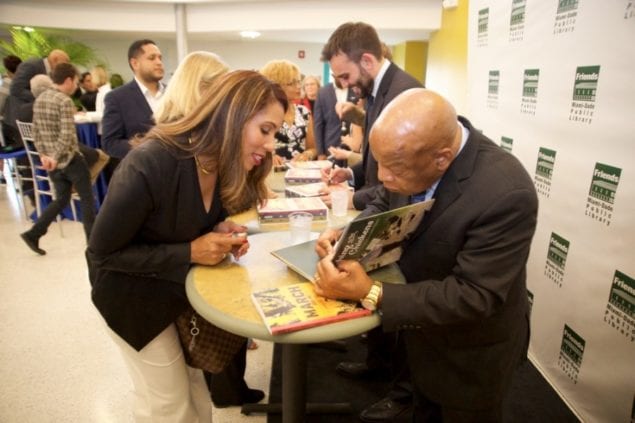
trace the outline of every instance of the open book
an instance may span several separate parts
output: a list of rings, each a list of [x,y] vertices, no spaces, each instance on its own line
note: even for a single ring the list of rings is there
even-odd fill
[[[371,311],[364,309],[355,302],[326,299],[317,295],[314,291],[313,283],[302,282],[281,287],[271,288],[258,291],[252,293],[252,299],[270,333],[276,335],[336,322],[370,315]]]
[[[418,227],[426,211],[432,207],[434,200],[429,200],[357,219],[348,224],[334,248],[333,262],[337,263],[342,260],[356,260],[369,272],[397,261],[402,253],[402,244]],[[309,280],[313,279],[319,259],[315,250],[316,240],[306,242],[270,252],[275,256],[287,264],[290,268]]]

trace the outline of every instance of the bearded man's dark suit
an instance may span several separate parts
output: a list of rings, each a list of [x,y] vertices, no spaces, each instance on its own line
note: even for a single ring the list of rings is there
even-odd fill
[[[372,101],[372,105],[368,105],[371,99],[367,98],[367,107],[362,150],[363,156],[363,161],[351,167],[354,174],[355,182],[355,193],[353,197],[353,203],[356,209],[363,210],[368,203],[373,199],[375,190],[379,183],[377,176],[377,163],[368,146],[368,141],[369,133],[375,121],[386,106],[397,96],[404,91],[411,88],[421,88],[422,84],[413,77],[391,62],[380,82],[376,97]]]
[[[444,174],[434,194],[435,203],[405,247],[399,265],[407,281],[407,285],[384,284],[381,308],[383,330],[401,332],[406,345],[409,365],[416,395],[422,395],[444,407],[465,410],[489,410],[499,407],[515,367],[526,357],[529,335],[529,322],[526,283],[526,263],[536,225],[538,202],[533,182],[519,161],[473,128],[467,120],[460,118],[461,122],[470,132],[466,145]],[[405,205],[409,198],[385,190],[382,186],[377,192],[377,199],[364,211],[364,215]]]
[[[133,80],[113,90],[106,95],[102,123],[102,147],[106,153],[115,158],[122,159],[130,149],[129,140],[139,134],[145,134],[154,124],[152,111],[137,82]]]

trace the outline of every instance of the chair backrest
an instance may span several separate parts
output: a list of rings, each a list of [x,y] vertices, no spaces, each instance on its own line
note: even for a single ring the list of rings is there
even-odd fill
[[[16,120],[16,123],[21,136],[24,142],[28,140],[32,142],[34,141],[33,128],[33,123]]]
[[[38,153],[35,147],[33,135],[33,123],[23,122],[16,120],[17,125],[26,150],[28,158],[32,168],[35,175],[36,170],[45,171],[41,166],[41,161]],[[42,172],[38,172],[38,174],[42,175]]]

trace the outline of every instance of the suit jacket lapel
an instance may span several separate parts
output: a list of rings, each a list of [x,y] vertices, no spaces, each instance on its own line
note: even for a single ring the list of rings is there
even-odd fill
[[[147,100],[144,95],[139,86],[135,80],[130,82],[131,86],[131,92],[135,94],[131,96],[136,107],[139,111],[143,111],[145,116],[152,116],[153,114],[152,110],[149,105]]]
[[[413,236],[416,236],[427,229],[452,203],[461,196],[462,192],[461,183],[470,177],[473,171],[479,148],[480,142],[480,135],[471,125],[467,119],[459,117],[460,122],[471,132],[464,148],[452,163],[442,178],[434,194],[435,203],[431,209],[424,217],[422,223]]]
[[[384,107],[385,97],[391,85],[398,68],[394,63],[391,63],[389,67],[386,71],[381,81],[372,107],[366,112],[368,116],[366,120],[367,126],[364,130],[363,145],[363,164],[365,170],[370,148],[368,140],[370,130],[381,111]]]

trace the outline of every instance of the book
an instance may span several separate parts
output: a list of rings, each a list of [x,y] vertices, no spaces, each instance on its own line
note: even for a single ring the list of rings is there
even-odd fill
[[[286,184],[296,185],[301,184],[314,183],[321,182],[321,173],[320,169],[304,168],[291,168],[286,171],[284,178]]]
[[[424,215],[434,204],[434,200],[428,200],[351,221],[344,229],[342,234],[334,247],[333,261],[336,263],[342,260],[354,260],[359,262],[368,273],[395,262],[402,256],[402,243],[410,237],[419,225]],[[313,279],[319,258],[315,250],[315,240],[272,251],[271,254],[286,263],[290,268],[309,280]]]
[[[367,272],[397,261],[402,255],[402,244],[418,227],[424,215],[434,204],[434,200],[423,201],[373,215],[354,220],[348,224],[335,246],[333,261],[336,263],[342,260],[357,260]]]
[[[285,195],[287,198],[294,197],[316,197],[321,195],[320,191],[326,188],[328,186],[323,182],[318,182],[314,183],[305,184],[297,185],[290,185],[285,187]],[[344,182],[337,185],[343,189],[349,189],[348,183]],[[336,184],[331,185],[331,190]]]
[[[314,220],[326,220],[328,215],[328,208],[320,198],[316,197],[296,197],[294,198],[278,198],[268,199],[265,205],[258,207],[258,213],[259,221],[263,223],[268,222],[283,222],[288,220],[289,214],[300,211],[312,213]]]
[[[333,300],[317,295],[314,290],[313,284],[306,282],[302,282],[289,285],[252,292],[251,297],[266,326],[272,335],[277,335],[341,321],[370,315],[372,312],[361,307],[357,302],[349,301]]]
[[[332,167],[334,163],[329,160],[312,160],[310,161],[288,161],[284,164],[290,169],[321,169],[327,167]]]

